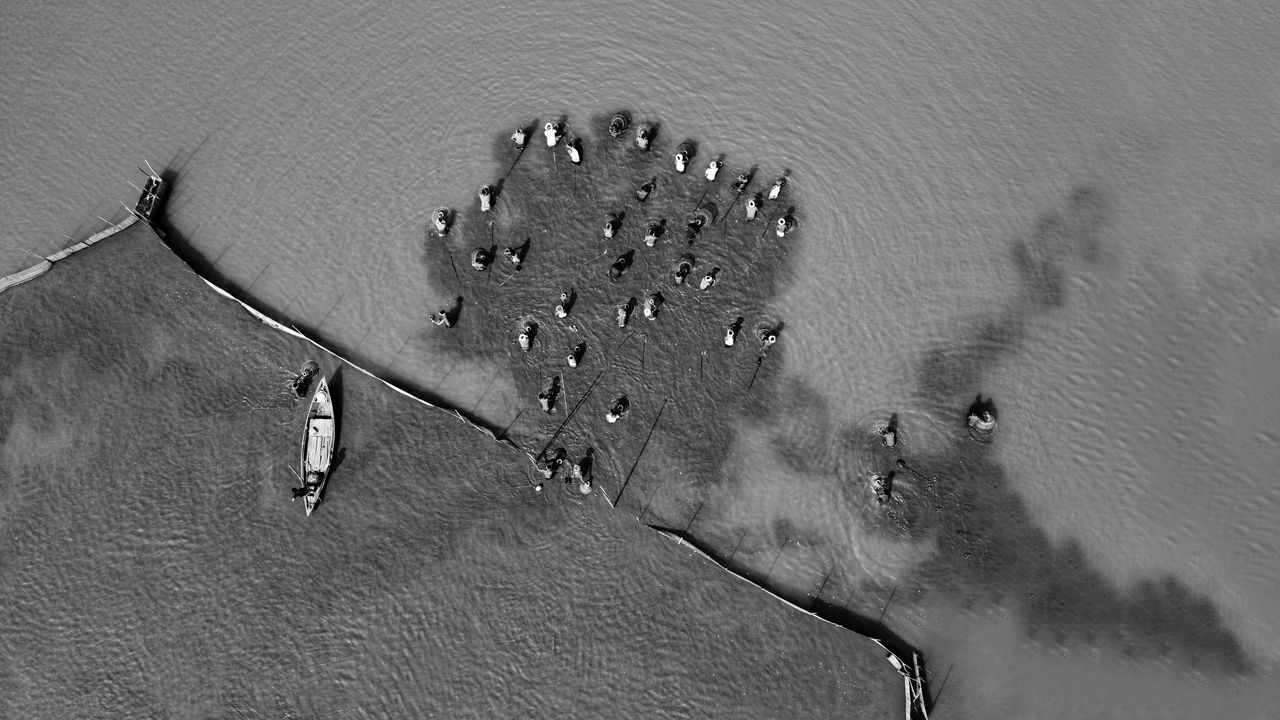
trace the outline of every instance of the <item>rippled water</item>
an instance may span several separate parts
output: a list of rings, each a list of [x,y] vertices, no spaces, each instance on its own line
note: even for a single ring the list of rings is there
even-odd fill
[[[793,611],[590,497],[584,502],[538,496],[523,479],[526,460],[448,416],[411,402],[296,340],[270,330],[208,290],[142,228],[85,252],[39,282],[0,297],[4,376],[0,384],[0,559],[0,716],[7,717],[548,717],[780,716],[800,704],[823,716],[885,717],[902,703],[895,673],[868,642]],[[309,518],[287,493],[304,405],[286,389],[293,370],[311,356],[321,360],[340,410],[339,458],[322,508]],[[80,301],[79,313],[57,311]]]
[[[776,4],[756,13],[725,3],[629,8],[586,2],[567,6],[240,8],[165,10],[134,4],[5,9],[2,18],[5,178],[2,260],[16,269],[61,233],[76,235],[133,194],[120,178],[143,157],[182,168],[170,209],[194,249],[241,287],[340,344],[471,407],[482,398],[494,415],[515,401],[515,387],[490,364],[452,362],[435,353],[423,319],[451,290],[427,284],[418,255],[427,213],[439,204],[459,205],[498,173],[488,152],[494,133],[512,124],[566,112],[571,125],[620,105],[660,118],[673,135],[698,137],[708,151],[791,171],[805,208],[797,277],[772,308],[788,322],[782,349],[788,375],[814,401],[737,429],[738,481],[726,497],[725,526],[792,524],[828,541],[839,562],[855,562],[887,589],[917,577],[932,545],[891,541],[827,500],[843,470],[836,444],[896,410],[925,473],[970,478],[971,458],[953,452],[949,417],[982,391],[1000,403],[1001,434],[980,474],[998,473],[1000,494],[969,498],[994,530],[1000,512],[1031,529],[1009,537],[1047,551],[1073,543],[1106,593],[1141,598],[1142,583],[1173,576],[1194,604],[1203,596],[1254,662],[1239,703],[1268,693],[1280,641],[1275,550],[1276,386],[1270,361],[1280,343],[1274,282],[1277,190],[1275,11],[1265,4],[1051,6],[997,3],[948,9],[912,5]],[[1146,707],[1189,672],[1179,653],[1141,652],[1132,660],[1069,634],[1035,633],[1034,588],[1016,586],[1023,599],[932,595],[914,605],[898,597],[885,619],[934,653],[934,672],[957,663],[939,713],[1030,715],[1032,698],[1091,696]],[[787,551],[773,560],[777,582],[821,580],[820,569]],[[810,437],[819,457],[799,466],[775,448]],[[1212,675],[1189,693],[1209,707],[1231,703]],[[1070,218],[1081,191],[1092,199],[1087,234]],[[1199,717],[1201,708],[1172,692],[1169,706]],[[1113,627],[1082,612],[1068,626]]]

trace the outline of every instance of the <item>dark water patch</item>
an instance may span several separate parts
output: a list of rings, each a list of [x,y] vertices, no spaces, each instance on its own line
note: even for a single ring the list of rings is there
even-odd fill
[[[914,480],[895,493],[898,500],[885,508],[895,532],[907,537],[936,536],[936,552],[914,580],[924,589],[1017,607],[1025,614],[1028,634],[1047,643],[1109,646],[1139,658],[1161,658],[1202,671],[1245,673],[1252,667],[1240,643],[1211,602],[1170,576],[1138,580],[1136,590],[1121,589],[1103,575],[1076,541],[1053,542],[1015,490],[1007,471],[986,447],[974,442],[965,431],[964,410],[982,388],[984,372],[1018,351],[1021,339],[1037,319],[1067,302],[1063,280],[1072,262],[1094,260],[1100,252],[1099,234],[1105,219],[1106,198],[1092,188],[1075,190],[1063,208],[1046,213],[1034,225],[1028,237],[1013,241],[1013,257],[1022,281],[1015,306],[975,320],[969,333],[925,352],[917,372],[917,390],[921,403],[948,415],[955,430],[951,444],[935,452],[916,452],[910,445],[901,449]],[[992,398],[1005,406],[1016,404],[1017,398]]]
[[[755,412],[772,398],[781,362],[763,350],[756,331],[780,325],[767,307],[788,273],[787,248],[796,238],[777,239],[768,223],[786,210],[785,197],[765,205],[761,218],[749,223],[744,215],[723,217],[717,207],[729,207],[737,194],[726,179],[708,183],[700,172],[676,173],[665,133],[657,133],[647,152],[636,147],[633,131],[648,120],[632,117],[630,131],[614,139],[607,132],[612,115],[595,118],[580,130],[567,121],[566,137],[582,138],[582,165],[572,165],[562,144],[548,149],[539,134],[521,150],[503,132],[493,145],[497,167],[507,169],[502,197],[487,213],[463,193],[449,234],[428,239],[423,258],[432,282],[456,285],[469,310],[456,326],[435,332],[441,346],[459,358],[485,357],[505,364],[514,375],[521,402],[535,409],[537,396],[554,377],[564,392],[557,405],[564,412],[581,404],[581,412],[556,437],[573,458],[589,445],[602,449],[596,477],[612,484],[613,493],[638,460],[642,452],[685,459],[681,464],[710,468],[727,453],[734,415]],[[525,412],[506,432],[535,454],[561,426],[564,414]],[[474,248],[517,244],[529,248],[519,270],[502,260],[478,272],[466,260]],[[615,424],[603,422],[612,401],[623,394],[631,400],[631,412]],[[695,240],[686,239],[682,228],[699,211],[711,216]],[[532,323],[538,330],[527,352],[517,340],[522,328]],[[674,275],[685,255],[692,258],[688,279],[678,284]],[[725,348],[724,334],[742,317],[736,346]],[[643,240],[654,224],[668,227],[651,248]],[[561,293],[574,295],[566,317],[556,317]],[[647,447],[646,432],[665,403],[669,403]],[[569,368],[567,357],[582,347],[579,368]],[[600,370],[606,373],[588,398],[583,397]],[[715,472],[695,476],[700,484],[715,483]],[[717,270],[706,290],[699,288],[703,276]],[[651,320],[642,311],[651,300],[656,312]]]
[[[89,708],[100,717],[194,716],[322,716],[374,710],[418,716],[493,717],[685,716],[692,706],[737,717],[774,714],[801,705],[825,716],[883,717],[901,704],[892,670],[860,640],[814,624],[683,553],[619,513],[581,513],[576,505],[546,501],[521,482],[525,461],[486,438],[358,373],[344,373],[341,422],[346,461],[335,471],[325,500],[309,519],[288,499],[305,401],[246,403],[285,392],[298,367],[316,355],[312,345],[267,328],[209,290],[140,230],[88,261],[73,258],[64,271],[0,297],[0,334],[9,339],[38,324],[51,342],[34,351],[11,342],[0,345],[0,362],[14,382],[0,383],[7,451],[17,451],[22,418],[47,412],[44,440],[93,428],[96,440],[69,442],[27,469],[0,464],[0,491],[31,487],[7,521],[0,551],[0,655],[6,657],[4,708],[13,717],[67,717]],[[65,307],[85,295],[114,299],[48,318],[34,308]],[[59,363],[74,371],[43,384],[39,371]],[[228,413],[206,413],[201,402],[225,396]],[[117,353],[100,353],[98,336],[118,338]],[[669,706],[655,712],[651,688],[662,687]],[[321,357],[327,376],[334,361]]]
[[[794,482],[801,493],[815,493],[814,478],[830,478],[833,511],[802,502],[799,510],[756,508],[756,518],[709,520],[718,509],[649,511],[670,527],[681,528],[720,559],[803,606],[813,583],[840,589],[839,602],[823,612],[840,614],[839,623],[858,630],[884,611],[883,598],[896,591],[899,605],[923,602],[934,594],[962,607],[1001,606],[1024,618],[1027,637],[1050,644],[1111,648],[1141,660],[1157,659],[1201,672],[1239,675],[1253,667],[1241,644],[1211,602],[1170,576],[1138,580],[1132,590],[1105,577],[1076,541],[1054,541],[1034,517],[991,447],[972,440],[964,413],[984,389],[985,373],[1017,352],[1031,325],[1069,300],[1050,279],[1068,275],[1073,264],[1098,257],[1106,204],[1098,190],[1080,189],[1063,206],[1038,219],[1027,237],[1015,240],[1015,260],[1026,264],[1010,305],[998,304],[988,315],[974,318],[959,336],[925,351],[917,366],[916,398],[908,407],[876,411],[864,425],[838,426],[824,396],[793,381],[774,382],[769,402],[745,406],[742,415],[755,421],[784,475],[778,482]],[[895,588],[870,579],[849,548],[844,523],[896,542],[931,547],[933,553]],[[778,571],[786,542],[803,546],[797,552],[824,567],[803,581]],[[890,449],[874,429],[896,411],[902,438],[929,436],[930,442],[900,442]],[[731,470],[721,478],[721,489],[730,495],[748,490]],[[878,475],[887,482],[889,500],[877,503],[870,480]],[[1015,405],[1017,398],[981,396],[990,411]],[[791,495],[786,487],[775,487],[779,499]],[[887,616],[891,626],[903,616],[895,611]],[[686,522],[693,512],[701,513],[701,522]],[[918,637],[927,651],[931,640]]]
[[[951,423],[953,440],[925,455],[912,446],[885,447],[882,436],[859,428],[834,428],[830,412],[816,392],[783,380],[781,363],[761,349],[758,335],[778,326],[777,319],[748,309],[765,307],[786,274],[788,238],[777,240],[771,223],[796,213],[787,196],[766,206],[763,221],[746,223],[733,182],[741,172],[725,167],[717,183],[675,171],[661,141],[649,153],[605,134],[589,144],[606,161],[577,167],[563,161],[563,150],[537,147],[525,152],[507,177],[510,190],[492,213],[463,209],[458,231],[425,251],[433,283],[448,277],[447,257],[494,236],[527,236],[548,249],[522,271],[493,278],[462,273],[460,291],[480,308],[474,326],[443,337],[461,353],[478,351],[506,359],[522,398],[532,400],[549,375],[565,376],[570,397],[584,385],[561,361],[578,342],[591,348],[588,365],[606,370],[599,394],[585,403],[583,419],[563,431],[558,444],[601,447],[607,477],[617,478],[642,465],[637,453],[660,404],[670,398],[673,407],[647,447],[681,467],[688,481],[672,500],[653,501],[667,485],[661,477],[629,481],[637,513],[686,530],[710,549],[785,594],[795,591],[772,579],[779,544],[798,540],[813,557],[826,557],[838,574],[842,544],[819,519],[779,517],[764,528],[743,524],[702,532],[691,522],[712,490],[733,494],[738,477],[719,468],[729,454],[738,418],[769,426],[772,457],[797,478],[823,476],[841,479],[836,494],[868,529],[903,542],[933,542],[936,550],[914,579],[914,593],[953,593],[971,603],[1007,603],[1027,610],[1029,635],[1055,642],[1109,643],[1140,656],[1172,657],[1233,674],[1249,667],[1239,643],[1208,603],[1170,579],[1133,595],[1109,585],[1076,546],[1051,543],[988,450],[970,439],[963,415],[983,389],[986,371],[1016,353],[1032,322],[1068,302],[1065,280],[1073,263],[1097,259],[1108,207],[1102,192],[1085,186],[1035,221],[1027,236],[1011,242],[1011,258],[1021,278],[1013,299],[968,322],[968,331],[923,353],[916,370],[916,404],[901,422],[923,413],[932,416],[930,435]],[[667,313],[651,325],[634,316],[621,329],[614,320],[616,307],[659,289],[667,296]],[[876,615],[886,588],[864,583],[865,592],[843,606],[841,623],[852,628]],[[621,393],[631,396],[639,422],[625,429],[599,422],[611,399]],[[516,327],[530,318],[540,321],[540,346],[525,354],[510,340]],[[514,425],[523,446],[534,448],[560,424],[550,420],[538,426]],[[557,295],[572,287],[580,299],[568,318],[547,317]],[[657,219],[675,227],[651,249],[642,244],[643,228]],[[688,282],[677,286],[669,275],[685,251],[697,258]],[[721,338],[738,316],[748,316],[736,347],[725,349]],[[626,273],[609,282],[609,265],[624,252],[635,253]],[[696,280],[716,266],[725,273],[706,291],[697,290]],[[603,238],[602,223],[610,216],[626,216],[611,240]],[[708,214],[694,233],[683,232],[700,207]],[[689,517],[671,518],[678,507],[693,508]],[[883,493],[888,502],[875,502],[872,480]],[[642,203],[633,189],[652,184]]]

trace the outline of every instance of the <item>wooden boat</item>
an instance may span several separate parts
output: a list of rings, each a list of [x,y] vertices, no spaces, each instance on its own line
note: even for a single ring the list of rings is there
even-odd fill
[[[327,382],[321,375],[308,410],[300,466],[306,492],[304,496],[306,515],[310,515],[322,497],[327,480],[334,449],[336,433],[336,420],[334,416],[334,407]]]

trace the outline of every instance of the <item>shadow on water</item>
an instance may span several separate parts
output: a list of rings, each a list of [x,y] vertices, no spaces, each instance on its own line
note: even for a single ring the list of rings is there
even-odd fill
[[[333,405],[334,418],[339,418],[343,417],[343,399],[344,395],[343,386],[344,365],[339,364],[327,380]],[[336,424],[334,442],[334,448],[339,447],[341,440],[341,426],[340,422]]]
[[[1064,209],[1039,217],[1030,236],[1012,243],[1012,256],[1022,283],[1011,303],[973,321],[969,333],[925,350],[916,371],[916,403],[948,440],[932,451],[921,451],[910,444],[887,448],[870,428],[834,428],[819,393],[791,387],[792,402],[780,402],[768,420],[774,427],[772,452],[793,473],[834,474],[842,481],[862,488],[866,474],[901,469],[890,502],[876,507],[855,498],[848,503],[876,533],[905,542],[933,543],[930,557],[907,578],[920,594],[941,593],[968,607],[1000,603],[1020,611],[1028,638],[1049,644],[1109,647],[1135,658],[1160,659],[1199,671],[1238,674],[1250,672],[1252,665],[1240,641],[1211,602],[1168,574],[1139,580],[1132,589],[1117,587],[1089,558],[1078,541],[1055,542],[1036,521],[991,447],[975,441],[965,419],[967,412],[988,412],[995,421],[998,405],[1016,404],[1017,398],[993,398],[982,395],[984,372],[1015,354],[1031,323],[1069,301],[1065,289],[1069,263],[1096,258],[1106,204],[1096,189],[1082,188],[1073,193]],[[866,438],[845,444],[833,455],[828,440],[839,436]],[[809,531],[805,539],[818,548],[826,541],[822,532]],[[794,540],[803,529],[785,526],[781,531]],[[912,417],[893,419],[909,426]],[[864,601],[862,612],[874,609]]]
[[[937,480],[921,484],[904,499],[904,527],[914,534],[937,530],[937,550],[919,574],[923,585],[970,598],[967,602],[1000,600],[1023,608],[1029,637],[1063,645],[1075,641],[1111,647],[1135,657],[1164,658],[1198,670],[1245,673],[1252,667],[1238,637],[1227,627],[1213,603],[1169,575],[1139,580],[1133,590],[1118,589],[1089,559],[1077,540],[1055,544],[1036,522],[1011,483],[1007,471],[988,450],[959,430],[969,397],[995,416],[995,400],[981,395],[983,371],[1015,353],[1031,322],[1066,303],[1067,263],[1080,260],[1091,262],[1099,256],[1099,235],[1106,218],[1105,198],[1094,188],[1078,188],[1062,210],[1049,212],[1037,220],[1029,237],[1012,243],[1012,259],[1022,282],[1013,306],[976,321],[970,335],[926,351],[917,374],[917,395],[925,406],[953,409],[957,430],[952,443],[940,451],[911,457],[910,465]]]
[[[782,361],[761,340],[784,327],[769,305],[793,273],[788,248],[795,240],[771,232],[781,218],[794,230],[797,211],[788,183],[776,200],[764,200],[756,221],[733,209],[740,196],[766,190],[754,165],[739,188],[737,170],[708,183],[701,172],[676,173],[665,138],[655,134],[648,152],[635,146],[635,129],[646,121],[632,116],[630,131],[611,138],[608,115],[591,118],[583,165],[570,164],[561,147],[518,150],[500,139],[491,144],[498,167],[511,167],[503,203],[485,214],[472,202],[457,212],[456,231],[424,248],[423,262],[434,283],[454,280],[449,257],[498,237],[533,238],[525,271],[500,285],[469,272],[456,277],[472,308],[466,321],[439,337],[449,353],[480,353],[507,365],[521,399],[533,403],[548,377],[563,372],[566,418],[525,412],[507,430],[507,435],[534,455],[553,438],[573,456],[596,447],[595,477],[616,492],[613,502],[686,539],[716,560],[796,604],[849,629],[883,638],[899,652],[905,641],[878,620],[887,590],[868,578],[830,518],[760,512],[765,523],[722,516],[724,498],[748,495],[732,469],[732,445],[744,422],[769,428],[768,452],[790,473],[826,478],[843,504],[835,513],[858,516],[871,532],[895,541],[934,544],[927,560],[916,566],[911,597],[937,592],[976,602],[1016,603],[1027,609],[1029,635],[1058,642],[1112,643],[1135,656],[1174,658],[1199,669],[1245,672],[1249,666],[1239,641],[1224,625],[1214,606],[1169,577],[1146,581],[1130,593],[1109,584],[1076,543],[1054,544],[1034,520],[987,446],[974,442],[965,423],[966,410],[983,389],[984,372],[1016,351],[1032,321],[1066,302],[1067,263],[1095,260],[1108,207],[1100,191],[1084,186],[1073,192],[1063,207],[1046,213],[1010,249],[1020,280],[1016,301],[973,320],[970,332],[926,351],[917,366],[915,404],[892,418],[904,439],[923,416],[950,439],[933,453],[912,455],[912,445],[885,446],[883,435],[835,425],[822,395],[783,375]],[[790,541],[823,559],[824,587],[815,594],[780,581],[772,569]],[[698,208],[723,224],[724,232],[667,232],[650,248],[641,243],[646,228],[666,221],[681,229]],[[885,503],[867,502],[866,475],[899,471]],[[660,290],[665,306],[652,321],[627,311]],[[612,399],[624,394],[632,400],[631,418],[601,423]],[[526,353],[514,341],[520,326],[538,321],[538,342]],[[551,315],[557,297],[573,288],[578,298],[566,318]],[[601,236],[600,218],[625,214],[612,239]],[[826,579],[855,589],[846,603],[833,600]],[[677,284],[672,273],[684,256],[693,259],[688,281]],[[566,354],[579,354],[587,374],[565,367]],[[1008,404],[1016,398],[983,398],[984,409]],[[625,256],[627,268],[609,281],[615,259]],[[705,291],[697,279],[719,267]],[[738,341],[727,347],[722,340],[730,329]],[[662,465],[645,465],[646,456],[662,458]]]
[[[857,516],[871,533],[893,540],[931,544],[929,557],[901,582],[915,584],[910,597],[938,593],[971,604],[1002,602],[1025,610],[1028,635],[1054,642],[1111,644],[1137,657],[1171,658],[1190,667],[1240,673],[1251,667],[1238,638],[1226,627],[1213,604],[1170,577],[1146,579],[1130,592],[1109,583],[1076,542],[1054,543],[1032,516],[989,447],[973,442],[965,426],[965,409],[983,389],[984,372],[1016,352],[1032,321],[1065,304],[1068,263],[1096,258],[1108,206],[1099,190],[1081,187],[1010,246],[1020,282],[1015,301],[974,319],[968,331],[924,352],[915,372],[915,402],[897,418],[907,439],[922,416],[946,430],[941,448],[917,455],[909,442],[887,449],[877,435],[834,423],[823,395],[783,376],[782,356],[762,345],[756,333],[740,333],[732,347],[722,341],[730,327],[782,330],[770,304],[791,277],[791,235],[779,239],[770,229],[797,214],[789,183],[753,222],[734,209],[738,197],[769,189],[753,175],[735,189],[736,171],[709,183],[699,172],[676,174],[664,136],[652,122],[651,147],[645,152],[634,141],[638,118],[615,139],[607,133],[610,115],[589,121],[582,165],[570,164],[562,146],[547,149],[535,132],[521,150],[503,136],[492,145],[496,167],[507,168],[500,201],[483,213],[474,192],[464,192],[448,235],[427,240],[422,260],[433,284],[456,283],[469,311],[451,329],[422,327],[435,333],[444,352],[467,358],[480,354],[505,366],[522,401],[534,408],[548,376],[564,378],[556,413],[520,412],[501,433],[534,456],[554,444],[567,448],[569,458],[593,457],[591,472],[611,503],[648,515],[658,527],[675,526],[708,555],[830,621],[905,648],[903,639],[877,620],[886,592],[861,569],[829,520],[803,510],[759,523],[725,518],[694,527],[694,520],[716,515],[710,499],[743,494],[740,478],[725,470],[735,438],[748,423],[767,428],[767,450],[789,473],[822,478],[837,489],[836,514]],[[523,242],[532,243],[522,271],[501,280],[454,261],[455,254]],[[816,595],[778,580],[772,568],[791,541],[824,560],[825,575]],[[678,229],[698,207],[721,220],[722,232],[701,232],[688,243],[683,232],[666,232],[652,248],[642,243],[646,226],[667,220]],[[168,225],[166,243],[198,272],[228,287],[213,265]],[[902,468],[888,503],[866,501],[865,474]],[[660,292],[665,302],[653,319],[616,310]],[[613,399],[628,396],[632,411],[614,423],[603,421]],[[602,238],[600,220],[609,213],[628,215],[611,239]],[[835,602],[825,585],[836,578],[855,590],[846,603]],[[615,283],[608,281],[613,260],[628,252],[631,262]],[[577,295],[565,318],[552,313],[561,292]],[[516,338],[530,322],[538,329],[536,341],[523,348]],[[688,256],[693,267],[686,282],[676,282],[672,271]],[[705,289],[697,281],[713,268],[721,269]],[[641,200],[635,191],[652,180],[654,188]],[[565,366],[568,354],[581,358],[578,369]],[[1006,409],[1017,398],[994,398]]]
[[[253,308],[282,325],[294,328],[331,353],[349,362],[363,363],[367,367],[378,367],[367,358],[345,355],[316,328],[301,326],[290,321],[282,310],[250,295],[248,288],[242,288],[218,270],[216,258],[211,258],[194,247],[185,234],[173,225],[166,211],[166,205],[163,199],[153,212],[152,223],[161,241],[194,273],[224,291],[238,301]],[[427,389],[402,383],[402,387],[413,396],[432,405],[456,412],[461,418],[490,433],[496,433],[500,427],[473,413],[452,407],[443,397]],[[167,167],[159,173],[167,188],[166,197],[172,197],[181,187],[181,173]],[[460,296],[453,310],[455,314],[461,311],[462,300]]]

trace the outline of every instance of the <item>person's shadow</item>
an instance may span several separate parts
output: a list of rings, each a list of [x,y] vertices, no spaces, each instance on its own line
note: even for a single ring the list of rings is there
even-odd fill
[[[343,424],[343,401],[344,391],[343,374],[344,366],[340,365],[334,372],[328,381],[334,416],[334,446],[335,450],[331,460],[325,489],[320,499],[323,500],[336,473],[346,456],[346,449],[339,446]]]

